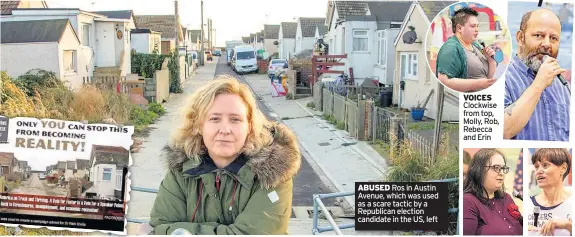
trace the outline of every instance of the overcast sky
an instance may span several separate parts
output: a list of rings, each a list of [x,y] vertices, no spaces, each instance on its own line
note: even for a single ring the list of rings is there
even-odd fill
[[[216,36],[215,38],[217,46],[224,46],[226,40],[241,40],[241,36],[249,36],[249,34],[261,31],[264,24],[277,24],[288,21],[295,22],[298,17],[325,17],[327,10],[327,0],[212,0],[204,0],[204,24],[207,24],[207,19],[211,17]],[[163,15],[174,14],[174,0],[48,0],[47,3],[50,8],[78,8],[89,11],[106,10],[133,10],[136,15]],[[179,13],[182,24],[189,29],[200,29],[201,19],[201,0],[179,0]]]

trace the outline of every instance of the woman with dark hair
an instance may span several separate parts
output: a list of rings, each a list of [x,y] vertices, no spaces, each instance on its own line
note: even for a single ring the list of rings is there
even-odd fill
[[[571,155],[567,149],[544,148],[536,151],[531,159],[534,169],[534,175],[536,179],[537,185],[543,192],[530,197],[531,202],[526,202],[526,210],[529,210],[529,235],[572,235],[572,222],[571,218],[572,208],[572,196],[564,187],[563,182],[569,174],[571,169]],[[534,212],[536,206],[540,210],[537,222],[537,228],[534,224]]]
[[[505,176],[509,171],[504,154],[500,151],[496,149],[481,149],[474,155],[470,165],[464,185],[463,208],[463,217],[464,221],[463,226],[464,235],[522,235],[522,231],[521,216],[516,205],[510,195],[504,192],[504,180]]]

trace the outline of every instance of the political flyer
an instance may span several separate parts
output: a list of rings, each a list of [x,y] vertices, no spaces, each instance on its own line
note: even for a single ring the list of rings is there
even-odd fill
[[[51,229],[69,229],[75,231],[98,231],[110,233],[125,233],[128,187],[128,168],[131,164],[130,149],[134,127],[123,127],[107,124],[92,124],[68,121],[19,117],[10,119],[3,117],[0,121],[0,138],[4,138],[0,146],[0,223],[4,225],[20,225],[26,227],[47,227]]]

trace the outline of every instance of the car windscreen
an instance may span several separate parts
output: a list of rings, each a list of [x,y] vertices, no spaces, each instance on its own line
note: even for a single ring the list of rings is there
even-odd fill
[[[245,52],[238,52],[237,55],[237,59],[240,60],[250,59],[255,58],[255,53],[252,51],[247,51]]]
[[[284,60],[272,60],[271,64],[274,65],[283,65],[287,62]]]

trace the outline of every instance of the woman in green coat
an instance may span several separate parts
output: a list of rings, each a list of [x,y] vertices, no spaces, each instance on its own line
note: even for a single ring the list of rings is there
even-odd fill
[[[189,104],[185,106],[180,128],[176,130],[168,147],[166,159],[169,169],[160,186],[151,214],[150,224],[153,228],[152,234],[165,235],[183,231],[189,234],[226,235],[245,235],[249,234],[268,235],[287,234],[288,224],[292,212],[293,179],[301,165],[301,154],[296,137],[286,126],[267,120],[257,106],[256,101],[249,88],[232,77],[213,80],[197,90],[189,97]]]

